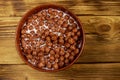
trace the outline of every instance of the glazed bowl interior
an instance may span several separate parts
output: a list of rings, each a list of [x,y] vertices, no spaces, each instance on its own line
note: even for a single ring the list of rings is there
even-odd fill
[[[84,34],[82,26],[78,18],[71,12],[67,9],[63,7],[57,5],[49,4],[51,5],[46,5],[38,6],[27,12],[22,18],[19,23],[17,27],[16,34],[16,47],[18,52],[20,56],[24,61],[24,62],[33,68],[38,70],[41,71],[50,72],[59,71],[67,68],[71,66],[79,57],[81,53],[84,46],[84,42],[85,38],[84,40]],[[21,49],[20,44],[20,40],[21,32],[20,32],[22,28],[22,27],[26,21],[29,16],[31,16],[31,15],[36,13],[44,9],[49,9],[47,8],[51,8],[55,9],[60,10],[68,14],[72,17],[74,18],[74,19],[77,23],[80,28],[81,38],[80,36],[81,40],[80,38],[81,42],[80,45],[81,43],[80,51],[76,58],[68,65],[62,68],[54,70],[47,70],[41,69],[37,67],[36,67],[29,63],[26,57],[22,54],[23,52]]]

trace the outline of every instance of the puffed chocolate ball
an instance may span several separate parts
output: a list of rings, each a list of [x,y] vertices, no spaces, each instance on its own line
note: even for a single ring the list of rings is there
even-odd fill
[[[55,48],[55,52],[58,53],[59,53],[60,49],[61,48],[56,47],[58,48]]]
[[[61,61],[58,63],[59,67],[63,67],[64,66],[64,62],[62,61]]]
[[[46,50],[44,49],[46,48],[42,47],[41,46],[40,51],[44,52]]]
[[[26,33],[26,30],[22,30],[21,33],[24,34]]]
[[[41,51],[39,54],[38,52],[38,57],[42,57],[43,55],[43,53]]]
[[[33,50],[32,55],[36,56],[38,54],[36,53],[38,52],[34,51]]]
[[[32,55],[30,54],[28,54],[27,57],[28,59],[32,59]]]
[[[75,49],[74,52],[76,54],[80,53],[79,52],[79,49]]]
[[[80,32],[78,30],[77,35],[80,36]]]
[[[57,59],[56,57],[55,62],[58,63],[59,61],[58,57]]]
[[[31,16],[34,18],[32,19],[37,19],[37,16],[35,15]]]
[[[51,47],[53,44],[50,42],[48,42],[47,45]]]
[[[72,61],[73,61],[74,57],[75,56],[70,55],[72,56],[69,56],[69,60]]]
[[[70,44],[69,43],[65,43],[65,45],[68,49],[70,46]]]
[[[50,50],[50,54],[53,55],[55,54],[54,50]]]
[[[50,48],[46,47],[45,49],[45,53],[46,51],[48,53],[50,50]]]
[[[60,61],[64,61],[64,56],[60,56]]]
[[[31,54],[32,50],[28,49],[26,52],[29,54]]]
[[[51,61],[55,60],[55,57],[54,56],[50,56],[50,60],[53,60]]]
[[[41,68],[45,66],[45,64],[41,62],[38,64],[39,69],[40,68]]]
[[[59,39],[59,43],[62,44],[64,44],[64,40],[63,39]]]
[[[66,52],[65,57],[66,58],[68,58],[70,55],[70,53]]]
[[[71,45],[70,48],[71,50],[75,50],[76,49],[75,45]]]
[[[65,64],[68,64],[69,63],[69,59],[65,59]]]
[[[52,8],[49,8],[48,11],[49,14],[51,14],[53,10]]]
[[[60,55],[62,56],[66,53],[64,51],[60,51]]]
[[[69,38],[68,41],[71,45],[72,44],[74,43],[74,39],[73,38]]]
[[[55,54],[55,58],[59,58],[61,56],[59,54]]]
[[[63,16],[63,12],[59,12],[58,14],[61,18]]]
[[[73,19],[69,19],[69,22],[72,23],[75,21]]]
[[[59,67],[57,63],[55,63],[54,65],[53,63],[53,68],[56,69],[60,68]]]
[[[47,67],[50,68],[52,67],[52,64],[51,63],[47,63]]]
[[[77,32],[77,28],[73,28],[75,29],[71,30],[75,33]]]
[[[57,40],[57,36],[55,35],[50,38],[53,40]]]
[[[78,36],[74,36],[73,38],[75,41],[78,40]]]
[[[65,19],[68,20],[69,18],[69,16],[67,15],[65,15]]]

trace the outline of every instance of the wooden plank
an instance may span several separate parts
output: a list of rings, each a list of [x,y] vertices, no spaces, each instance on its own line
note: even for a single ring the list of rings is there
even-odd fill
[[[74,1],[70,0],[44,0],[46,1],[42,0],[41,1],[35,0],[24,0],[25,3],[33,4],[40,3],[41,4],[48,3],[52,2],[51,3],[63,4],[76,5],[74,4],[78,5],[82,5],[93,6],[91,5],[98,6],[96,5],[101,6],[112,5],[113,6],[120,5],[120,1],[118,0],[113,0],[115,1],[111,0],[99,0],[101,1],[95,0],[78,0]]]
[[[75,64],[70,68],[67,70],[62,71],[58,72],[49,73],[45,72],[40,72],[33,69],[26,65],[0,65],[0,80],[42,80],[40,79],[45,80],[57,80],[55,79],[60,80],[119,80],[120,76],[120,64],[118,63],[109,63],[111,64],[107,63],[109,64]]]
[[[115,32],[119,32],[120,28],[119,24],[120,26],[120,16],[77,16],[80,20],[82,24],[86,34],[94,33],[103,34],[109,34],[109,33],[113,34]],[[0,31],[1,33],[4,32],[14,33],[17,25],[18,24],[20,19],[22,18],[20,17],[0,17]],[[106,31],[103,30],[105,29],[109,29],[110,27],[110,30]],[[106,28],[103,28],[104,26]],[[102,25],[103,27],[101,27]]]
[[[65,0],[16,0],[18,1],[14,0],[1,0],[0,3],[1,8],[0,9],[0,17],[7,16],[23,16],[26,12],[34,7],[39,6],[37,5],[45,4],[49,3],[56,4],[63,6],[67,8],[73,12],[77,15],[120,15],[120,9],[119,11],[120,6],[120,2],[119,0],[117,1],[105,1],[107,0],[97,1],[98,0],[94,1],[84,0],[80,0],[72,1],[74,0],[69,1]]]
[[[119,51],[120,45],[120,17],[118,16],[106,16],[108,17],[102,16],[79,16],[80,20],[81,18],[81,24],[82,22],[86,35],[86,42],[85,47],[83,53],[77,62],[78,63],[98,62],[120,62],[120,49]],[[15,30],[17,25],[15,24],[19,22],[20,17],[1,17],[0,20],[0,52],[1,50],[0,55],[3,55],[1,56],[0,57],[0,64],[24,64],[24,63],[19,57],[15,48],[15,44],[14,40],[15,34]]]
[[[86,35],[86,42],[83,53],[82,54],[79,58],[77,62],[77,63],[81,62],[80,63],[97,62],[120,62],[120,53],[119,55],[120,51],[119,49],[120,45],[120,40],[115,42],[113,41],[106,41],[101,39],[101,41],[97,36],[93,35]],[[2,38],[0,41],[1,42],[0,45],[0,52],[1,50],[0,55],[1,53],[0,60],[0,64],[24,64],[23,60],[22,62],[15,48],[14,38]]]
[[[15,47],[15,43],[14,38],[10,39],[12,38],[1,39],[0,37],[0,56],[1,54],[0,59],[0,64],[23,64],[23,63],[18,54]]]
[[[93,6],[91,5],[98,6],[104,6],[108,5],[115,6],[119,6],[120,5],[120,1],[118,0],[113,0],[115,1],[111,0],[99,0],[101,1],[93,0],[88,1],[90,0],[78,0],[74,1],[70,0],[40,0],[42,1],[34,0],[22,0],[24,1],[19,0],[15,1],[17,0],[5,0],[8,1],[12,1],[14,3],[21,3],[22,2],[26,4],[35,4],[33,5],[38,4],[46,4],[44,3],[48,4],[50,3],[54,4],[52,3],[67,5],[65,4],[73,5],[77,4],[75,5],[82,5]]]

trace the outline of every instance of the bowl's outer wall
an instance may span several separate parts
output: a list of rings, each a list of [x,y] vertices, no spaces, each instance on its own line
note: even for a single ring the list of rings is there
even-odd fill
[[[26,64],[27,64],[33,68],[39,70],[40,71],[49,72],[53,72],[63,70],[69,68],[79,57],[82,52],[84,46],[85,38],[84,32],[81,24],[80,21],[72,12],[65,8],[58,5],[48,4],[46,5],[41,5],[34,8],[27,12],[22,18],[18,24],[16,31],[16,40],[14,41],[16,41],[15,45],[16,43],[16,48],[20,56]],[[68,66],[55,70],[44,70],[36,67],[29,63],[26,58],[22,53],[22,51],[20,47],[20,38],[21,32],[20,34],[21,29],[24,24],[25,21],[26,23],[27,18],[33,14],[34,14],[44,9],[49,9],[47,8],[52,8],[57,9],[69,14],[69,15],[73,17],[81,29],[80,28],[81,36],[80,38],[81,42],[81,46],[80,51],[76,58],[75,58],[73,62],[71,62]]]

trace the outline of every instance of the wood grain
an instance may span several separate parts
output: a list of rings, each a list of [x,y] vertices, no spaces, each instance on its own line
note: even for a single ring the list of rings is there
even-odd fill
[[[120,0],[0,0],[0,80],[119,80],[120,78],[120,48]],[[67,70],[62,71],[53,73],[40,72],[35,70],[31,68],[22,61],[19,56],[15,48],[15,33],[16,27],[19,21],[24,14],[31,9],[37,6],[43,4],[55,4],[63,6],[67,8],[77,15],[79,19],[80,19],[84,29],[85,33],[86,41],[83,53],[82,54],[79,58],[78,60],[72,67]]]
[[[78,17],[80,20],[82,24],[86,34],[95,34],[101,35],[102,38],[102,35],[104,39],[104,37],[103,35],[108,35],[108,38],[111,38],[117,34],[118,35],[119,35],[120,29],[120,16],[78,16]],[[9,33],[9,35],[5,35],[5,37],[11,35],[10,37],[14,37],[15,30],[17,25],[18,24],[20,19],[22,18],[20,17],[0,17],[0,31],[1,35],[4,34],[2,35]]]
[[[50,73],[44,72],[40,72],[33,69],[26,65],[1,65],[0,68],[0,80],[118,80],[120,77],[120,65],[117,63],[111,63],[109,64],[88,64],[90,65],[86,64],[75,64],[70,68],[67,70],[62,71],[58,72]]]
[[[82,24],[85,31],[86,37],[86,42],[85,47],[83,53],[77,62],[78,63],[85,63],[92,62],[90,63],[99,62],[120,62],[120,49],[119,51],[120,44],[120,17],[114,16],[107,17],[103,16],[79,16],[79,20],[80,19]],[[20,18],[21,17],[1,17],[0,20],[1,21],[0,24],[0,52],[1,50],[0,54],[3,56],[0,56],[0,64],[24,64],[24,62],[20,59],[18,54],[15,48],[15,30],[18,22]]]
[[[120,9],[119,11],[120,5],[120,1],[118,0],[114,1],[110,0],[112,1],[103,0],[99,1],[95,0],[96,1],[82,0],[75,0],[77,1],[71,0],[38,0],[40,1],[36,0],[16,0],[18,1],[14,0],[4,0],[0,1],[0,7],[1,5],[0,12],[0,17],[7,16],[21,16],[25,13],[30,9],[32,9],[32,8],[42,4],[51,4],[49,3],[61,5],[69,9],[77,15],[83,16],[86,15],[108,15],[106,16],[111,15],[120,15]]]

